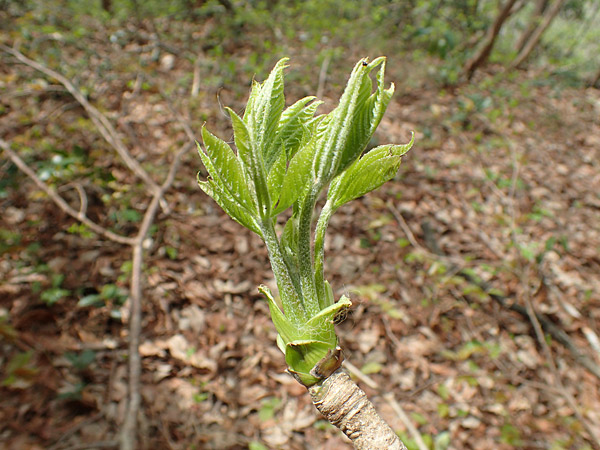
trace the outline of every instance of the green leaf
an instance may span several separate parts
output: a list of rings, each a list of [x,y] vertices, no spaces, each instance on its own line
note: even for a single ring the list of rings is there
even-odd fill
[[[219,186],[212,180],[205,181],[197,180],[200,187],[204,192],[215,200],[228,215],[243,226],[254,232],[262,237],[262,233],[254,215],[245,208],[237,203],[221,190]]]
[[[401,156],[407,152],[411,147],[414,141],[414,135],[409,143],[405,145],[386,145],[374,148],[352,164],[348,169],[332,181],[328,194],[328,199],[332,204],[334,210],[346,203],[378,188],[387,181],[394,177],[401,163]]]
[[[356,112],[354,116],[347,142],[342,152],[342,156],[336,174],[342,173],[362,152],[367,145],[380,122],[392,96],[394,91],[394,85],[390,84],[390,88],[384,90],[385,59],[378,58],[366,66],[370,71],[380,64],[380,68],[377,76],[377,88],[375,92],[371,94],[372,83],[368,75],[364,78],[360,90],[360,95]]]
[[[259,147],[255,146],[252,141],[249,130],[243,120],[230,108],[226,108],[231,118],[234,132],[234,139],[238,152],[239,159],[241,160],[243,169],[247,172],[254,189],[253,192],[251,187],[251,193],[255,197],[260,215],[263,219],[269,217],[270,208],[270,204],[267,179],[262,156],[259,151]]]
[[[253,121],[253,117],[256,116],[255,106],[259,95],[261,90],[261,85],[257,80],[252,80],[251,92],[248,99],[245,110],[243,118],[244,122],[248,124]]]
[[[381,371],[383,367],[380,363],[376,362],[369,362],[364,365],[360,369],[362,373],[368,375],[377,373],[381,372]]]
[[[285,210],[290,206],[304,193],[310,188],[312,179],[311,175],[315,141],[314,140],[297,152],[290,162],[284,178],[279,199],[276,207],[272,212],[273,217]]]
[[[96,354],[92,349],[87,349],[78,354],[71,352],[64,353],[65,358],[70,361],[73,367],[78,370],[83,370],[96,360]]]
[[[202,136],[206,151],[206,155],[202,150],[199,144],[197,144],[199,153],[206,168],[213,181],[220,186],[222,193],[230,195],[232,199],[250,211],[256,210],[250,191],[247,186],[242,168],[239,161],[228,144],[210,133],[204,126],[202,129]]]
[[[100,294],[91,294],[85,296],[81,298],[77,304],[77,306],[81,307],[98,306],[103,306],[105,303],[103,299]]]
[[[309,386],[320,380],[309,373],[312,368],[326,356],[329,350],[335,347],[328,343],[311,340],[299,340],[288,343],[286,347],[285,359],[290,371],[297,376],[304,385]]]
[[[305,139],[305,136],[310,134],[309,124],[318,106],[324,102],[318,101],[311,103],[316,97],[310,96],[301,99],[286,109],[282,114],[279,125],[278,138],[281,141],[286,153],[287,159],[290,160],[296,153]]]
[[[282,58],[275,66],[267,79],[258,89],[253,86],[253,96],[251,107],[243,119],[248,127],[253,144],[261,156],[268,171],[277,158],[279,149],[275,138],[279,126],[279,122],[285,105],[284,90],[283,71],[287,66],[288,58]]]
[[[41,298],[46,304],[50,306],[54,304],[66,296],[70,295],[70,291],[59,287],[53,287],[46,290],[41,294]]]
[[[315,160],[315,177],[323,186],[357,159],[365,148],[380,121],[394,91],[393,83],[387,91],[383,86],[385,69],[385,57],[380,57],[369,63],[364,58],[355,66],[339,104],[329,115],[329,120],[324,121],[326,128],[319,137]],[[381,66],[377,79],[377,91],[371,94],[372,84],[369,74],[376,66]]]
[[[276,329],[284,344],[286,344],[298,338],[297,329],[288,319],[283,313],[280,307],[273,297],[272,294],[267,286],[261,285],[258,289],[267,299],[271,317]]]
[[[248,446],[248,449],[251,450],[268,450],[268,448],[261,443],[257,441],[251,441]]]

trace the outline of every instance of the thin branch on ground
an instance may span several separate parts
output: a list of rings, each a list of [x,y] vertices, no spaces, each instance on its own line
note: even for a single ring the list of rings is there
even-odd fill
[[[600,449],[600,438],[595,430],[583,416],[573,396],[565,387],[555,362],[539,321],[538,320],[531,301],[527,281],[523,272],[521,283],[523,288],[527,314],[532,325],[535,331],[536,337],[544,353],[546,361],[549,366],[554,378],[556,386],[560,392],[560,394],[567,402],[573,411],[574,415],[584,427],[589,434],[591,443],[596,450]]]
[[[591,373],[600,379],[600,367],[589,357],[583,353],[573,342],[566,332],[559,327],[550,319],[545,315],[541,313],[535,312],[537,319],[540,323],[544,331],[551,335],[555,340],[568,349],[576,360]],[[511,300],[509,296],[498,294],[493,288],[491,284],[475,277],[470,273],[462,269],[457,271],[457,274],[470,283],[478,287],[502,307],[510,310],[516,312],[529,321],[529,319],[526,308]],[[425,240],[434,253],[443,255],[434,237],[434,232],[429,223],[425,222],[422,225]],[[449,270],[453,270],[452,266]]]
[[[136,448],[137,419],[141,402],[140,386],[141,372],[141,358],[139,351],[142,316],[142,273],[144,245],[149,231],[165,193],[174,182],[181,158],[192,146],[191,141],[181,147],[174,157],[164,182],[154,193],[135,238],[125,237],[106,229],[92,221],[85,215],[86,201],[85,194],[81,188],[77,189],[80,196],[80,210],[76,211],[54,190],[45,184],[25,162],[12,150],[7,142],[0,138],[0,146],[17,167],[25,173],[40,189],[44,191],[59,208],[97,233],[112,241],[132,246],[132,271],[130,283],[130,316],[129,339],[129,373],[128,386],[129,396],[125,421],[122,427],[119,443],[121,449],[130,450]]]
[[[465,261],[460,258],[458,258],[439,253],[434,252],[420,244],[417,240],[409,226],[398,209],[394,205],[392,201],[389,201],[385,204],[402,229],[411,245],[416,249],[420,251],[424,254],[432,258],[449,262],[454,263],[456,267],[465,266]],[[479,262],[479,260],[470,260],[469,263],[472,264]]]
[[[85,110],[105,140],[113,147],[130,170],[137,176],[144,181],[154,194],[155,194],[161,189],[142,167],[138,161],[133,157],[119,136],[116,130],[109,120],[96,108],[89,102],[78,88],[68,79],[61,74],[36,61],[32,60],[16,49],[0,44],[0,50],[10,54],[22,63],[55,79],[60,82],[79,103]]]
[[[525,304],[525,314],[531,323],[536,335],[539,344],[542,348],[546,361],[549,366],[554,378],[556,387],[572,409],[574,414],[588,432],[591,444],[598,450],[600,449],[600,439],[594,429],[582,415],[573,397],[564,386],[560,374],[553,357],[551,350],[546,341],[544,333],[536,312],[531,301],[531,292],[529,284],[530,282],[527,273],[531,262],[526,266],[522,265],[522,260],[518,254],[516,258],[517,264],[517,275],[520,282]],[[515,145],[510,141],[508,141],[511,152],[513,172],[512,173],[510,190],[508,196],[510,200],[509,205],[511,220],[511,237],[513,248],[518,249],[519,245],[517,237],[517,204],[516,200],[517,186],[521,165],[517,153]],[[538,289],[541,288],[543,283],[543,276],[539,283]]]
[[[73,446],[67,448],[66,450],[90,450],[110,448],[117,448],[119,442],[115,441],[98,441],[98,442],[86,444],[80,444]]]
[[[141,403],[140,383],[141,375],[141,357],[139,351],[142,322],[142,288],[141,284],[144,246],[147,235],[156,215],[160,201],[165,192],[172,186],[182,155],[191,149],[192,143],[188,141],[176,154],[172,162],[164,183],[154,195],[145,213],[139,230],[133,243],[132,270],[130,285],[130,315],[129,338],[129,376],[128,383],[129,399],[120,438],[120,449],[125,450],[131,450],[135,448],[138,415]]]
[[[89,219],[83,210],[78,211],[71,207],[62,197],[58,195],[56,191],[43,182],[27,164],[22,160],[18,154],[11,149],[9,144],[0,138],[0,146],[8,156],[10,160],[36,184],[40,189],[44,191],[61,210],[82,223],[96,233],[101,235],[110,240],[122,244],[133,245],[134,239],[114,233]]]

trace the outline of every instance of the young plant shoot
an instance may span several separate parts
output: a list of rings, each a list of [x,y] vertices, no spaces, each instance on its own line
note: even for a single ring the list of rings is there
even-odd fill
[[[280,60],[262,85],[254,80],[243,118],[227,107],[232,122],[236,152],[225,142],[202,127],[203,148],[198,144],[200,156],[208,174],[207,180],[198,179],[200,187],[220,205],[226,213],[239,223],[259,235],[266,245],[279,292],[276,298],[265,285],[258,288],[268,300],[271,317],[278,333],[277,343],[284,355],[290,373],[304,386],[317,388],[341,366],[341,355],[334,327],[335,318],[352,304],[345,295],[335,302],[332,289],[324,277],[324,242],[326,229],[332,214],[344,204],[378,188],[397,173],[402,157],[412,146],[415,137],[406,145],[383,145],[363,153],[382,117],[394,91],[394,85],[384,87],[385,57],[379,57],[372,61],[363,59],[354,67],[338,106],[328,114],[314,116],[321,102],[310,95],[285,108],[283,71],[287,66],[287,58]],[[278,231],[278,218],[290,208],[292,212],[282,229]],[[314,227],[315,210],[324,191],[327,195]],[[370,74],[377,69],[374,81]]]

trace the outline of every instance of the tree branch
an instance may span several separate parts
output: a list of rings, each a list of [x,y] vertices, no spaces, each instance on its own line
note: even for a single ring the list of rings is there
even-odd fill
[[[366,395],[351,379],[347,372],[340,368],[330,376],[321,382],[308,388],[312,401],[315,406],[327,420],[338,428],[350,439],[357,450],[408,450],[388,424],[383,421]]]
[[[144,242],[158,210],[159,204],[164,194],[171,186],[174,180],[182,155],[191,149],[193,142],[188,142],[175,155],[164,183],[154,195],[145,213],[140,227],[132,245],[132,271],[130,283],[130,313],[129,336],[129,375],[128,384],[129,398],[124,422],[122,426],[119,442],[121,450],[132,450],[136,448],[136,437],[138,416],[141,403],[140,385],[141,373],[141,357],[139,351],[142,322],[142,288],[141,284],[144,252]]]
[[[556,0],[544,16],[542,20],[532,34],[530,38],[523,47],[515,58],[511,65],[512,68],[518,68],[526,60],[540,40],[542,35],[549,26],[560,10],[565,0]]]
[[[32,60],[16,49],[0,44],[0,49],[14,56],[18,61],[55,79],[60,82],[85,110],[105,140],[113,147],[130,170],[146,183],[155,195],[160,189],[160,188],[142,167],[138,161],[132,156],[115,129],[109,120],[96,108],[89,102],[77,87],[69,80],[61,74],[36,61]]]
[[[507,0],[503,7],[501,9],[494,22],[488,30],[482,46],[466,63],[463,70],[468,80],[471,80],[477,68],[484,64],[492,50],[497,37],[504,22],[510,15],[516,0]]]
[[[135,238],[125,237],[112,232],[91,221],[85,214],[85,204],[83,192],[78,189],[81,200],[80,211],[74,209],[51,188],[44,183],[10,147],[6,141],[0,139],[0,146],[17,167],[33,180],[36,185],[46,193],[59,208],[97,233],[113,241],[132,246],[132,271],[130,283],[130,315],[129,338],[129,373],[128,386],[129,396],[125,418],[120,434],[119,445],[122,450],[132,450],[136,448],[137,417],[139,413],[141,401],[140,387],[141,371],[141,357],[139,352],[140,338],[142,326],[142,272],[145,240],[156,215],[160,203],[165,193],[173,184],[181,158],[193,146],[193,142],[188,142],[176,153],[164,182],[155,192],[143,218],[142,223]]]
[[[11,161],[35,183],[40,189],[44,191],[61,210],[82,223],[98,234],[103,236],[112,241],[123,244],[133,245],[135,239],[117,234],[99,225],[88,218],[85,213],[84,209],[80,207],[80,212],[74,209],[53,189],[43,182],[27,164],[19,157],[17,153],[12,150],[7,142],[0,138],[0,146],[6,153]]]

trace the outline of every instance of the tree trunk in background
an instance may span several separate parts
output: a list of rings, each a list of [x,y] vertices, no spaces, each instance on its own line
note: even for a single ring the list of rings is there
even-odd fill
[[[591,87],[596,88],[600,88],[600,71],[599,69],[595,76],[592,80],[590,84]]]
[[[374,407],[365,394],[343,369],[339,369],[327,378],[315,385],[308,388],[313,404],[326,419],[338,428],[350,439],[357,450],[407,450],[405,446],[386,422],[379,416]]]
[[[537,0],[534,11],[532,13],[531,18],[526,29],[522,34],[516,46],[517,53],[520,53],[523,49],[525,45],[530,38],[536,28],[542,20],[542,16],[548,5],[549,0]]]
[[[492,50],[497,37],[503,24],[510,15],[516,0],[508,0],[501,9],[493,24],[489,29],[484,39],[484,43],[480,49],[467,61],[463,69],[463,71],[469,81],[477,69],[486,62]]]
[[[556,0],[546,12],[541,22],[534,31],[532,35],[511,65],[511,67],[516,68],[520,66],[531,53],[541,39],[542,35],[549,26],[560,10],[565,0]]]
[[[111,12],[112,8],[112,0],[102,0],[102,6],[103,10],[109,13]]]

